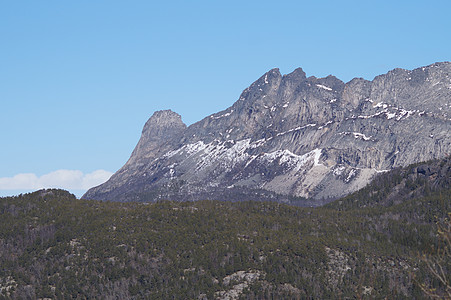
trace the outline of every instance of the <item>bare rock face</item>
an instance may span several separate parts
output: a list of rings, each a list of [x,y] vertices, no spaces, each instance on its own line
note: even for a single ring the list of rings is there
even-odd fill
[[[166,146],[167,143],[181,137],[187,126],[182,121],[180,115],[170,110],[156,111],[146,123],[143,129],[140,139],[131,156],[130,160],[135,161],[143,158],[144,157],[148,158],[153,157],[159,153],[164,146],[172,148],[172,146],[168,145]]]
[[[244,91],[236,102],[226,110],[214,114],[188,127],[183,124],[179,115],[170,111],[156,112],[145,125],[139,142],[127,163],[106,183],[88,191],[82,198],[118,201],[155,201],[161,199],[186,200],[207,199],[230,200],[255,199],[269,199],[288,202],[291,197],[304,197],[310,199],[307,205],[318,205],[357,190],[369,183],[375,174],[396,167],[447,156],[451,151],[451,63],[443,62],[412,70],[395,69],[370,81],[358,78],[345,83],[331,75],[325,78],[308,77],[300,68],[287,75],[281,75],[278,69],[270,70]]]

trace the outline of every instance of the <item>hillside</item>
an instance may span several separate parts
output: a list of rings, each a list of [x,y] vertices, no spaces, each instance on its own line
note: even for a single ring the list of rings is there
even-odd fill
[[[418,283],[431,284],[441,292],[443,287],[428,271],[420,253],[436,258],[436,247],[443,247],[442,241],[437,237],[437,224],[444,224],[447,214],[451,211],[450,158],[394,171],[384,174],[366,189],[323,207],[315,208],[297,207],[271,202],[231,202],[209,201],[184,202],[162,201],[154,203],[126,203],[79,200],[67,192],[59,190],[43,190],[29,194],[0,199],[0,298],[52,298],[65,299],[102,297],[107,299],[236,299],[240,296],[248,299],[293,298],[337,299],[358,298],[421,299],[425,297]],[[445,271],[449,271],[451,261],[448,256],[444,262]],[[379,191],[386,196],[376,197],[374,191]]]

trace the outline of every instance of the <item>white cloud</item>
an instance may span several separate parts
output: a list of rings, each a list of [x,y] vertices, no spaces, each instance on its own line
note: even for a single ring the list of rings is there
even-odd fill
[[[0,178],[0,190],[35,190],[45,188],[59,188],[69,190],[85,190],[103,183],[109,179],[113,173],[103,170],[97,170],[91,173],[85,174],[81,171],[77,170],[58,170],[38,177],[36,174],[28,173],[18,174],[12,177],[6,177]]]

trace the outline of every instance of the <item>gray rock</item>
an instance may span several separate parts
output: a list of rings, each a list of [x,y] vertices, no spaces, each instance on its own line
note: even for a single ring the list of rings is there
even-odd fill
[[[170,110],[156,111],[146,123],[142,132],[141,137],[130,158],[132,162],[143,158],[144,157],[148,158],[157,156],[159,152],[163,151],[167,147],[171,148],[175,146],[170,144],[170,142],[180,138],[187,127],[182,121],[180,115]]]
[[[188,127],[183,124],[179,115],[170,111],[156,112],[145,125],[139,142],[127,163],[107,182],[88,191],[82,198],[118,201],[155,201],[160,199],[191,200],[208,198],[222,200],[265,199],[288,202],[293,197],[309,198],[308,205],[320,204],[360,189],[370,182],[374,175],[394,168],[445,156],[451,152],[451,63],[443,62],[412,70],[395,69],[370,81],[358,78],[345,83],[331,75],[325,78],[307,77],[300,68],[287,75],[281,75],[278,69],[270,70],[242,92],[238,100],[228,109],[214,114]]]

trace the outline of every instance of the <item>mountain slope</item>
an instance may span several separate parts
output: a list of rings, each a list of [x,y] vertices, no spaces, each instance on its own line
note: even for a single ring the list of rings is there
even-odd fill
[[[443,159],[414,164],[407,167],[394,169],[389,172],[378,175],[369,185],[362,189],[327,205],[325,207],[341,210],[346,210],[358,208],[381,207],[387,207],[400,204],[411,199],[425,197],[435,193],[436,194],[442,195],[444,201],[449,202],[444,207],[451,201],[451,156],[448,156]],[[444,213],[447,210],[443,209]]]
[[[320,204],[358,190],[368,184],[377,173],[418,162],[443,157],[451,152],[451,63],[444,62],[412,70],[395,69],[370,81],[356,78],[346,84],[333,76],[323,78],[307,77],[301,68],[282,76],[278,69],[270,70],[250,86],[230,108],[210,116],[188,127],[183,124],[179,115],[171,111],[156,112],[145,125],[141,139],[129,160],[109,181],[88,191],[82,198],[118,201],[152,201],[160,199],[188,200],[205,199],[227,200],[253,197],[287,201],[292,196],[314,199]]]

